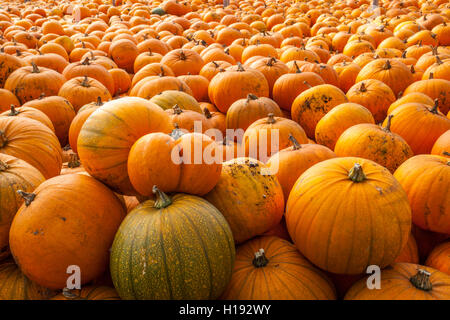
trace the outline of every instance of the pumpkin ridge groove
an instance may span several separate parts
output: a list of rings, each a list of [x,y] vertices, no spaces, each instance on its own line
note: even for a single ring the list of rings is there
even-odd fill
[[[160,227],[160,234],[159,236],[161,251],[163,259],[164,268],[168,284],[169,294],[169,296],[170,300],[174,299],[172,290],[172,286],[171,281],[168,270],[169,270],[168,267],[167,263],[165,250],[164,245],[163,233],[163,229],[164,228]],[[163,225],[162,220],[164,214],[160,214],[159,221],[160,219],[160,223],[161,227]]]

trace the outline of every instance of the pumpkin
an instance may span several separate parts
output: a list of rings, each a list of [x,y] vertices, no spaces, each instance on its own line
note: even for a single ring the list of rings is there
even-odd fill
[[[50,300],[121,300],[117,293],[115,289],[110,287],[105,286],[89,285],[90,286],[85,286],[81,289],[72,289],[72,290],[65,288],[62,293],[58,294]]]
[[[26,118],[10,117],[0,117],[0,153],[7,154],[19,158],[29,163],[41,172],[45,178],[50,178],[59,174],[62,164],[62,154],[61,147],[53,131],[41,123],[36,120]]]
[[[246,155],[252,158],[257,159],[265,163],[272,155],[291,145],[290,136],[291,135],[300,143],[308,143],[308,139],[303,129],[299,124],[292,120],[281,117],[276,117],[271,113],[265,118],[260,119],[251,124],[246,130],[243,137],[243,144],[245,147]]]
[[[386,127],[381,127],[374,124],[358,124],[349,128],[342,133],[336,143],[334,150],[337,156],[342,157],[352,156],[355,157],[360,157],[374,161],[390,170],[392,174],[404,161],[413,156],[413,152],[411,148],[401,136],[390,131],[390,126],[393,115],[390,115],[387,120]]]
[[[210,127],[210,123],[204,115],[194,111],[188,110],[182,110],[176,103],[173,108],[165,110],[166,113],[169,114],[169,121],[175,128],[184,130],[188,132],[198,132],[205,133]]]
[[[119,67],[126,70],[127,72],[132,73],[134,70],[134,63],[136,58],[139,54],[139,50],[136,44],[132,41],[128,39],[121,39],[113,41],[112,42],[109,48],[109,55],[117,65]]]
[[[75,110],[70,102],[66,99],[62,97],[56,96],[45,97],[44,95],[41,95],[39,99],[29,101],[22,106],[22,107],[26,108],[30,107],[42,111],[51,121],[54,128],[55,133],[61,145],[65,147],[68,142],[68,135],[70,126],[72,121],[76,115]]]
[[[0,300],[46,300],[53,296],[54,292],[35,283],[28,279],[14,262],[10,261],[0,263],[0,282],[3,284],[0,288]]]
[[[333,67],[323,63],[308,63],[300,67],[301,72],[312,72],[317,74],[323,79],[326,84],[330,84],[334,86],[338,86],[339,84],[338,76],[337,72],[333,69]]]
[[[265,58],[259,59],[258,60],[250,64],[250,68],[260,71],[265,77],[268,83],[269,87],[269,96],[273,98],[273,87],[277,79],[281,77],[282,75],[287,74],[289,69],[286,64],[278,60],[274,57],[269,57]]]
[[[269,97],[269,86],[267,80],[261,72],[253,69],[245,68],[239,63],[238,66],[233,66],[226,69],[225,72],[219,72],[211,79],[208,90],[209,99],[222,113],[226,113],[232,103],[239,99],[246,98],[248,94],[253,94],[259,97]]]
[[[330,272],[342,274],[360,274],[366,271],[367,266],[375,264],[383,268],[391,264],[400,253],[406,244],[411,228],[411,210],[406,193],[401,186],[387,169],[370,160],[354,157],[342,157],[323,161],[312,166],[300,176],[290,192],[286,207],[286,222],[289,233],[296,246],[302,254],[315,265]],[[328,201],[333,206],[327,206]]]
[[[163,64],[159,63],[150,63],[142,68],[134,75],[131,84],[132,89],[140,80],[141,80],[147,77],[159,75],[160,76],[175,76],[175,75],[171,69],[167,66]]]
[[[448,300],[450,297],[450,276],[443,273],[432,268],[415,264],[407,263],[397,263],[381,271],[380,290],[372,290],[367,288],[366,278],[361,280],[351,287],[344,297],[345,300]]]
[[[21,59],[18,58],[12,55],[2,52],[0,52],[0,87],[3,88],[5,84],[5,83],[11,74],[18,69],[24,66],[24,64]]]
[[[205,64],[204,65],[201,70],[200,69],[199,75],[204,76],[207,80],[211,81],[214,76],[218,73],[223,71],[227,68],[232,66],[232,64],[228,62],[224,61],[212,61]]]
[[[108,72],[112,77],[114,84],[114,90],[113,95],[116,96],[126,93],[127,93],[131,86],[131,80],[130,76],[125,70],[118,68],[112,68],[108,70]]]
[[[291,140],[292,146],[281,150],[270,157],[267,163],[272,174],[276,176],[283,190],[285,202],[287,200],[292,188],[300,175],[307,169],[313,165],[322,161],[336,157],[335,153],[331,150],[324,146],[316,144],[300,144],[291,133],[288,138]]]
[[[231,160],[223,163],[220,178],[216,186],[204,197],[210,202],[222,213],[229,224],[233,233],[233,237],[236,243],[241,243],[257,235],[260,235],[277,225],[283,216],[284,206],[284,200],[282,188],[275,176],[270,174],[268,167],[262,163],[254,159],[242,157]]]
[[[431,151],[431,154],[443,156],[450,156],[450,129],[449,129],[438,138],[435,142]]]
[[[445,240],[450,239],[450,235],[438,233],[422,229],[413,224],[412,227],[412,233],[416,240],[417,245],[419,253],[420,263],[424,263],[431,252],[436,246],[444,242]]]
[[[434,102],[431,98],[424,94],[419,92],[411,92],[411,93],[404,95],[393,103],[390,106],[387,112],[389,114],[395,109],[400,106],[407,103],[413,103],[413,102],[425,104],[430,106],[434,106]]]
[[[214,111],[212,112],[206,107],[203,108],[203,113],[208,122],[208,125],[210,129],[206,130],[206,134],[210,136],[215,140],[221,140],[226,134],[226,119],[225,115],[218,111]],[[208,132],[212,131],[211,134]]]
[[[54,132],[55,132],[54,126],[53,125],[51,121],[46,114],[39,110],[34,108],[25,106],[26,107],[21,107],[17,108],[16,109],[14,105],[11,105],[10,111],[6,111],[2,113],[0,113],[0,116],[21,117],[32,119],[38,121],[46,126]]]
[[[182,192],[197,195],[203,195],[209,192],[216,184],[219,180],[222,166],[221,161],[212,161],[216,155],[215,150],[207,151],[215,144],[208,136],[197,133],[183,134],[178,138],[178,132],[174,132],[171,136],[161,133],[152,133],[142,137],[133,144],[128,157],[128,172],[132,186],[142,195],[150,197],[153,193],[153,186],[158,185],[160,189],[165,192]]]
[[[344,131],[355,125],[363,123],[374,124],[375,122],[371,112],[368,109],[361,105],[356,103],[343,103],[330,110],[323,118],[321,118],[317,124],[315,131],[315,138],[316,142],[334,150],[337,140]]]
[[[169,133],[173,129],[169,121],[169,116],[158,106],[144,99],[135,97],[128,97],[110,101],[90,115],[80,130],[77,143],[77,150],[84,166],[89,174],[107,185],[115,191],[128,195],[137,195],[130,182],[127,172],[127,161],[129,152],[132,146],[140,137],[152,132],[160,132]]]
[[[409,236],[408,240],[406,245],[400,254],[396,259],[395,262],[400,262],[413,263],[418,264],[419,262],[419,255],[417,243],[412,233]]]
[[[392,111],[390,114],[394,116],[390,127],[392,132],[399,134],[410,146],[415,154],[429,154],[436,140],[445,132],[450,129],[450,120],[438,111],[438,103],[436,99],[436,103],[434,107],[419,103],[408,103],[400,106]],[[384,125],[386,125],[386,121],[385,119]]]
[[[168,66],[174,73],[176,77],[177,76],[188,74],[192,74],[195,75],[199,73],[204,64],[202,57],[196,52],[192,50],[188,49],[174,49],[166,54],[161,60],[161,63]]]
[[[425,265],[440,271],[450,276],[450,242],[448,241],[435,247],[431,252],[426,260]]]
[[[83,77],[76,77],[69,80],[59,89],[58,95],[68,100],[74,108],[76,112],[83,106],[89,103],[97,101],[98,97],[101,97],[102,101],[108,101],[112,99],[111,95],[108,89],[100,82],[93,78],[85,76]]]
[[[349,63],[345,61],[343,62],[334,64],[333,67],[336,72],[338,80],[337,86],[344,92],[346,92],[355,84],[357,76],[361,70],[361,68],[358,64],[354,63]]]
[[[163,110],[170,109],[175,105],[178,105],[181,109],[195,111],[202,114],[202,110],[199,104],[193,96],[189,94],[182,91],[172,90],[166,90],[152,97],[150,101],[161,107]]]
[[[439,109],[442,113],[447,114],[450,110],[450,81],[443,79],[428,79],[415,82],[408,86],[404,91],[404,95],[415,92],[423,93],[428,96],[433,100],[438,99],[438,105]]]
[[[207,102],[209,101],[208,92],[209,80],[203,76],[201,75],[183,75],[178,77],[179,79],[183,81],[188,85],[192,92],[193,97],[198,101],[201,102]]]
[[[144,202],[129,213],[120,226],[115,237],[111,250],[110,269],[115,288],[122,299],[217,299],[223,292],[231,277],[235,256],[235,251],[232,234],[227,222],[218,210],[206,200],[193,195],[179,194],[169,197],[155,187],[154,189],[157,194],[156,200],[149,200]],[[188,242],[180,241],[189,238]],[[148,243],[155,244],[150,247]]]
[[[341,89],[329,84],[323,84],[308,89],[304,91],[296,97],[292,104],[291,113],[292,119],[300,124],[305,131],[308,137],[314,138],[315,130],[317,124],[322,117],[333,108],[338,105],[349,101]]]
[[[9,75],[4,85],[4,88],[11,91],[18,99],[21,104],[24,104],[25,102],[39,98],[42,93],[46,95],[57,95],[61,87],[62,87],[66,80],[63,75],[51,69],[43,67],[39,67],[34,64],[31,66],[21,67]]]
[[[130,90],[129,95],[134,96],[140,97],[146,99],[150,99],[156,95],[162,92],[169,90],[175,90],[182,91],[192,96],[192,92],[188,85],[182,80],[176,77],[168,76],[152,76],[143,79],[140,81]]]
[[[11,106],[19,107],[20,103],[15,95],[8,90],[0,88],[0,111],[5,111],[10,110]]]
[[[316,268],[298,252],[294,245],[287,241],[274,236],[263,236],[254,238],[239,246],[236,251],[236,259],[231,280],[221,299],[228,300],[336,300],[335,288],[326,275]]]
[[[109,255],[108,251],[112,243],[116,231],[125,215],[125,211],[119,199],[105,186],[93,178],[82,174],[72,174],[57,177],[48,180],[43,183],[31,193],[21,193],[25,201],[13,220],[10,232],[10,246],[12,255],[24,274],[31,280],[47,288],[54,289],[61,289],[66,286],[68,265],[78,265],[81,271],[81,285],[87,283],[102,274],[106,268]],[[64,206],[64,212],[59,209]],[[75,257],[73,252],[79,252]]]
[[[431,155],[417,155],[404,162],[394,173],[395,178],[399,181],[408,196],[411,205],[412,215],[412,220],[414,224],[423,229],[441,233],[450,234],[450,213],[449,209],[450,203],[450,189],[449,182],[450,166],[449,159],[441,156]]]

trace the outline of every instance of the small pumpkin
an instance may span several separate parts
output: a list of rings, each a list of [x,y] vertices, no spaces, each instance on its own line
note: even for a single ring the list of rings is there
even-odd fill
[[[435,247],[431,252],[426,260],[425,265],[440,271],[450,276],[450,240]]]

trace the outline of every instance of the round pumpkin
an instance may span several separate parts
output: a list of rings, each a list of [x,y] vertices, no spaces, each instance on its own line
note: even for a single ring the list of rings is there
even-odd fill
[[[431,151],[431,154],[437,155],[450,157],[450,129],[449,129],[438,138],[435,142]]]
[[[435,247],[431,252],[426,260],[425,265],[440,271],[450,276],[450,240]]]

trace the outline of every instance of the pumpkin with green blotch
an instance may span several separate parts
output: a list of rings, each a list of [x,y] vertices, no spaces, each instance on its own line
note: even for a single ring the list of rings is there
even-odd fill
[[[58,294],[50,300],[121,300],[117,293],[115,289],[110,287],[104,286],[90,285],[88,286],[84,286],[80,289],[74,289],[70,290],[65,288],[62,293]]]
[[[336,300],[335,288],[325,274],[311,264],[308,260],[304,258],[292,243],[274,236],[261,236],[248,241],[237,248],[235,265],[232,278],[225,292],[221,298],[228,300]]]
[[[224,291],[231,277],[235,258],[234,240],[228,223],[219,211],[211,204],[200,197],[184,194],[175,194],[169,198],[155,186],[154,190],[157,195],[156,201],[150,200],[144,202],[129,213],[122,223],[115,237],[111,251],[110,268],[114,286],[122,299],[155,300],[178,300],[217,299]]]
[[[199,104],[192,95],[186,93],[182,91],[172,90],[166,90],[154,96],[149,100],[159,106],[163,109],[171,109],[174,105],[178,105],[181,109],[195,111],[202,114],[202,110]]]
[[[6,261],[0,264],[0,300],[45,300],[55,295],[53,291],[43,287],[33,282],[24,275],[16,264],[12,261]]]

